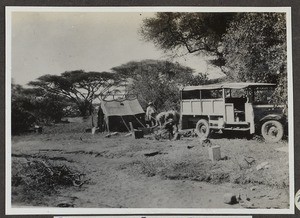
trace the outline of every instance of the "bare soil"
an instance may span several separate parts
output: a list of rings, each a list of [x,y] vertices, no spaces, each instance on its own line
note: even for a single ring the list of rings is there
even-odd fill
[[[209,158],[207,146],[203,147],[197,138],[183,138],[177,141],[157,140],[152,137],[140,139],[127,138],[124,132],[106,139],[104,134],[81,133],[81,129],[74,124],[70,123],[47,128],[43,134],[33,134],[12,137],[12,173],[18,174],[20,167],[26,165],[26,161],[35,159],[46,160],[50,163],[65,165],[85,174],[86,183],[79,187],[75,186],[57,186],[53,192],[37,192],[36,196],[27,196],[25,191],[20,191],[25,184],[17,186],[12,185],[12,206],[49,206],[54,207],[64,204],[68,206],[79,207],[116,208],[124,207],[129,208],[289,208],[288,153],[274,149],[286,147],[288,142],[284,141],[274,144],[270,144],[256,139],[248,140],[244,138],[226,138],[221,135],[217,135],[211,139],[211,144],[221,146],[222,160],[213,163]],[[225,193],[233,193],[240,196],[240,202],[233,205],[223,203],[223,197]],[[256,167],[266,161],[268,166],[257,171]]]

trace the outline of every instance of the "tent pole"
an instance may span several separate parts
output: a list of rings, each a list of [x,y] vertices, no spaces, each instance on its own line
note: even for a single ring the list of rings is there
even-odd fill
[[[107,128],[108,133],[110,133],[109,122],[109,117],[106,117],[106,123],[107,125],[106,124]]]
[[[126,128],[129,132],[131,132],[127,125],[122,116],[120,116]]]
[[[138,122],[142,125],[142,127],[146,128],[134,114],[133,115]]]

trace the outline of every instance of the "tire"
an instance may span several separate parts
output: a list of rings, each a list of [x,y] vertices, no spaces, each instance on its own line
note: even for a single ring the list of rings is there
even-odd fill
[[[271,120],[264,122],[261,128],[261,133],[266,142],[277,142],[281,140],[283,136],[284,131],[283,126],[279,121],[274,120]]]
[[[198,136],[198,137],[202,138],[206,138],[208,137],[210,132],[209,125],[208,121],[204,119],[200,119],[197,123],[196,126],[195,131]]]

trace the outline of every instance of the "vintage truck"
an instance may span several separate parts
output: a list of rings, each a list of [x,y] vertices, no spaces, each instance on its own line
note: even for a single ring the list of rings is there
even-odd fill
[[[235,131],[246,131],[250,135],[256,133],[261,134],[267,142],[277,142],[283,138],[287,118],[284,112],[285,108],[283,105],[276,105],[273,101],[276,84],[266,83],[225,83],[223,84],[216,84],[197,86],[186,86],[181,91],[181,129],[188,129],[194,128],[199,137],[208,137],[211,132],[215,130],[222,130],[222,132]]]

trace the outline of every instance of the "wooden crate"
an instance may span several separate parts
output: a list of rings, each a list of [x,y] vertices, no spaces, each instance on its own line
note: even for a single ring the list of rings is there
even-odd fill
[[[144,134],[142,130],[134,130],[133,134],[133,138],[137,139],[145,137],[144,136]]]

